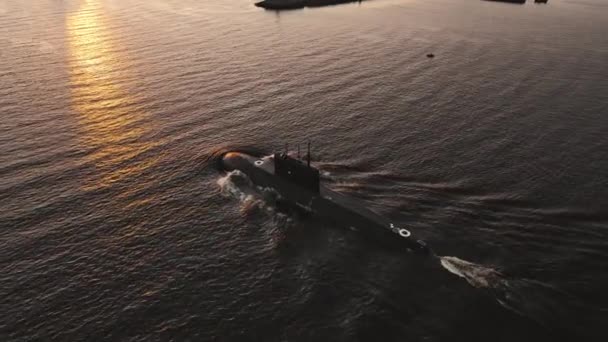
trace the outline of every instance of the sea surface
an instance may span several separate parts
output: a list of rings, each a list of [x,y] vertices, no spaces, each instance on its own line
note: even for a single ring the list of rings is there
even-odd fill
[[[551,0],[545,5],[519,5],[471,0],[374,0],[337,6],[282,12],[265,11],[253,6],[253,0],[0,0],[0,341],[607,341],[608,333],[608,3],[604,0]],[[356,198],[425,241],[439,257],[399,253],[326,221],[280,209],[251,190],[242,176],[218,172],[217,155],[232,149],[254,150],[264,154],[312,141],[312,158],[328,187]]]

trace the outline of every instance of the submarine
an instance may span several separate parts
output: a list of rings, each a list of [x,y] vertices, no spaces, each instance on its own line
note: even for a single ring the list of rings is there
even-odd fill
[[[430,249],[424,241],[415,239],[409,230],[399,227],[389,220],[368,208],[356,199],[332,190],[321,184],[319,170],[310,165],[310,144],[309,142],[305,161],[299,158],[295,158],[289,155],[286,147],[284,152],[261,157],[238,151],[225,152],[220,159],[220,167],[223,171],[228,172],[237,170],[248,176],[252,183],[258,187],[274,189],[281,201],[301,209],[313,216],[325,219],[337,225],[360,233],[366,237],[379,242],[386,246],[399,250],[424,254],[430,253]]]

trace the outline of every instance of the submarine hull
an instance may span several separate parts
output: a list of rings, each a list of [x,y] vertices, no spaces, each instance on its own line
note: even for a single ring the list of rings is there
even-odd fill
[[[261,159],[246,154],[235,152],[229,152],[222,159],[223,169],[227,171],[238,170],[246,174],[255,185],[264,188],[271,188],[277,192],[280,200],[310,212],[316,216],[329,221],[339,226],[352,230],[392,248],[409,251],[428,253],[429,249],[424,242],[412,238],[409,231],[396,227],[387,219],[364,206],[360,201],[320,185],[317,193],[292,183],[274,174],[274,158],[270,156]]]

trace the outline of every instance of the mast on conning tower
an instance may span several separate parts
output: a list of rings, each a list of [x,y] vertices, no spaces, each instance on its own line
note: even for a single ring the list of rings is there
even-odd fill
[[[307,164],[309,168],[310,166],[310,158],[311,160],[310,149],[311,145],[310,140],[307,145]]]
[[[274,174],[286,181],[294,185],[298,185],[318,194],[320,190],[320,178],[319,171],[313,167],[311,167],[311,155],[310,151],[312,143],[308,142],[307,147],[307,165],[299,159],[293,158],[287,155],[288,144],[284,145],[286,150],[284,154],[275,153],[274,158]],[[298,158],[300,153],[300,149],[298,145]]]

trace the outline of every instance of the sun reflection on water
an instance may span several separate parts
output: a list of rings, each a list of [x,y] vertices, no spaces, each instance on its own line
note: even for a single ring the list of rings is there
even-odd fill
[[[69,45],[69,61],[72,108],[77,114],[81,129],[81,142],[87,151],[87,162],[93,162],[97,170],[94,179],[84,186],[88,189],[103,188],[142,172],[150,166],[150,160],[138,160],[138,156],[153,147],[154,143],[144,142],[142,138],[148,128],[140,122],[146,116],[138,107],[138,100],[133,91],[129,91],[124,83],[129,79],[128,68],[129,59],[125,50],[120,50],[107,24],[101,0],[88,0],[67,18],[67,29]]]

